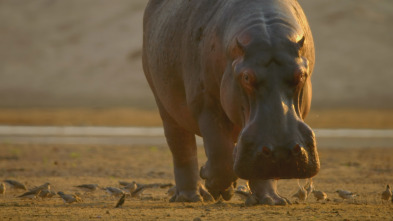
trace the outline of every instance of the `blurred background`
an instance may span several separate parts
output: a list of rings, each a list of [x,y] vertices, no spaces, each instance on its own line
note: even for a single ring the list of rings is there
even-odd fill
[[[0,124],[15,125],[128,125],[157,126],[161,125],[154,100],[144,76],[141,63],[142,33],[142,19],[147,0],[33,0],[0,0]],[[393,128],[393,30],[390,26],[393,22],[393,2],[389,0],[299,0],[308,18],[314,37],[316,52],[316,64],[312,78],[313,84],[313,97],[312,110],[306,120],[314,127]]]

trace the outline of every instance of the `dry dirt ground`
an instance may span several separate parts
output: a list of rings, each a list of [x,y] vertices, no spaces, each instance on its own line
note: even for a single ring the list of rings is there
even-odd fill
[[[0,197],[0,220],[141,220],[193,220],[197,217],[201,220],[391,220],[393,216],[393,202],[381,202],[381,193],[388,183],[393,184],[393,148],[383,149],[377,147],[366,149],[332,149],[320,147],[321,171],[314,179],[315,188],[327,192],[329,201],[318,202],[312,197],[305,202],[298,202],[292,198],[293,205],[283,206],[267,206],[261,205],[250,207],[245,206],[243,201],[235,195],[230,202],[204,203],[169,203],[166,194],[167,189],[150,189],[145,191],[141,198],[127,198],[123,208],[115,209],[117,198],[111,198],[101,189],[90,195],[85,195],[73,186],[78,184],[89,183],[98,183],[101,187],[112,186],[118,186],[118,180],[136,181],[140,183],[162,183],[173,182],[171,154],[167,146],[92,146],[70,145],[15,145],[3,143],[0,146],[0,179],[13,179],[21,181],[30,187],[50,181],[53,190],[69,193],[78,192],[82,194],[83,202],[67,205],[57,196],[50,199],[38,200],[21,200],[15,196],[23,193],[8,188],[6,194]],[[289,197],[297,191],[297,185],[295,180],[280,180],[279,185],[279,190],[282,195]],[[341,200],[334,192],[338,189],[344,189],[356,192],[359,196],[354,200]],[[203,148],[199,148],[198,152],[201,166],[205,161]],[[239,183],[245,182],[241,179]]]

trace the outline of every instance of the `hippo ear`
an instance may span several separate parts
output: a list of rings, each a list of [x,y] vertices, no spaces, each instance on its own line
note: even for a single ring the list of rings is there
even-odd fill
[[[234,46],[233,46],[231,51],[231,55],[236,58],[237,57],[244,55],[244,49],[245,49],[244,45],[240,42],[238,38],[236,38]]]
[[[303,47],[305,41],[305,37],[303,34],[303,37],[299,40],[297,42],[298,47],[301,48]]]
[[[240,40],[239,38],[236,38],[236,45],[238,49],[244,52],[245,46]]]
[[[242,33],[236,37],[235,42],[234,49],[232,52],[233,55],[235,56],[239,56],[244,55],[245,49],[247,45],[249,45],[252,39],[251,35],[247,32],[244,32]]]
[[[247,32],[243,32],[243,33],[239,35],[236,39],[237,46],[243,50],[244,52],[245,47],[250,44],[250,43],[252,40],[252,36]]]

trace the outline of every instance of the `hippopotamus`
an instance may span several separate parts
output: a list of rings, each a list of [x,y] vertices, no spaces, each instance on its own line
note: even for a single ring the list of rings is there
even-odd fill
[[[296,0],[272,0],[256,1],[234,0],[150,0],[144,12],[143,25],[143,45],[142,60],[145,76],[154,95],[163,124],[167,143],[172,153],[176,188],[176,192],[170,201],[185,201],[190,202],[219,199],[230,200],[238,178],[247,180],[251,189],[252,195],[259,203],[278,204],[286,204],[290,202],[277,192],[277,179],[309,178],[316,175],[320,168],[314,132],[304,121],[310,109],[312,95],[311,76],[315,60],[313,38],[306,18],[302,9]],[[199,170],[195,135],[202,136],[207,162]],[[200,178],[205,180],[204,186]]]

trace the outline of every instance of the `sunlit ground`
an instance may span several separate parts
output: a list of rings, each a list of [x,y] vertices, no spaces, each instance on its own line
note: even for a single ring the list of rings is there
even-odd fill
[[[119,187],[118,180],[134,181],[141,183],[173,183],[172,163],[170,151],[165,145],[154,146],[138,145],[116,146],[84,145],[26,145],[0,144],[0,180],[7,179],[13,179],[21,181],[30,187],[50,182],[53,190],[68,193],[78,193],[82,195],[83,202],[67,205],[57,196],[50,199],[38,200],[23,200],[16,197],[24,192],[8,189],[4,196],[0,196],[0,220],[76,220],[99,219],[162,220],[192,220],[197,217],[203,220],[243,220],[247,219],[258,220],[389,220],[393,217],[393,203],[381,201],[381,193],[385,188],[386,184],[393,184],[393,148],[375,148],[357,149],[339,148],[333,149],[320,147],[319,151],[321,163],[321,172],[313,178],[315,189],[325,191],[328,195],[328,201],[318,202],[311,196],[306,202],[300,202],[291,197],[297,190],[297,180],[280,180],[278,189],[281,194],[291,199],[293,205],[283,206],[262,206],[246,207],[243,200],[236,196],[229,202],[209,203],[169,203],[166,193],[167,189],[156,189],[146,190],[141,198],[127,198],[122,209],[114,209],[118,197],[112,198],[102,190],[98,190],[92,194],[85,194],[73,186],[85,183],[98,183],[101,187],[112,186]],[[359,196],[353,200],[341,200],[335,192],[338,188],[356,192]],[[206,161],[203,148],[198,148],[198,157],[201,165]],[[239,184],[244,184],[244,180],[240,180]]]

